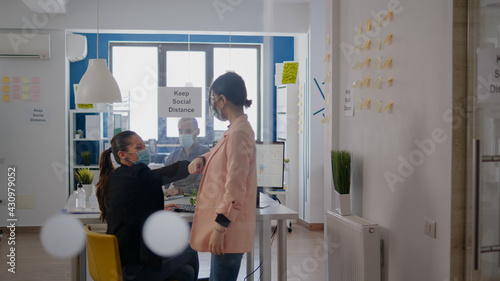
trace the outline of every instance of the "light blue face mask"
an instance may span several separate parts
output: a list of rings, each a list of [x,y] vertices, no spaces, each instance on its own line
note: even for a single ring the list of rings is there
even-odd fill
[[[180,134],[179,137],[179,141],[182,147],[188,149],[192,147],[194,143],[193,135],[189,134]]]
[[[137,164],[142,163],[146,165],[149,165],[150,161],[150,153],[149,149],[145,149],[141,150],[136,152],[136,153],[139,158],[137,161],[133,161],[134,164]]]

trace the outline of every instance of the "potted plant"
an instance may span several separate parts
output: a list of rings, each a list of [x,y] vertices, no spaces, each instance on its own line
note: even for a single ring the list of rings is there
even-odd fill
[[[80,168],[75,171],[75,177],[77,181],[78,182],[82,183],[84,189],[86,193],[86,199],[88,200],[93,191],[93,183],[95,175],[94,174],[90,168]]]
[[[89,151],[84,151],[80,153],[80,155],[81,159],[82,157],[83,163],[85,166],[89,166],[90,164],[91,156],[91,152]]]
[[[332,173],[334,185],[335,190],[339,197],[340,201],[340,208],[337,209],[341,215],[351,215],[350,198],[350,189],[351,167],[351,153],[346,150],[331,150],[331,157]]]

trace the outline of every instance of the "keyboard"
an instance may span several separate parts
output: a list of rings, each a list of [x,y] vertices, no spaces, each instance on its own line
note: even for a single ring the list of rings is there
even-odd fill
[[[173,210],[179,212],[187,212],[194,213],[195,211],[195,205],[187,204],[176,204],[180,207]]]
[[[164,201],[176,200],[177,199],[183,198],[186,196],[182,195],[174,195],[172,196],[164,197]]]

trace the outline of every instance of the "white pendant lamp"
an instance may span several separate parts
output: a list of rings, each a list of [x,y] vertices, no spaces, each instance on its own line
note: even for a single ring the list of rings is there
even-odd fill
[[[98,50],[99,42],[99,0],[97,2],[97,59],[89,59],[89,64],[87,70],[80,81],[75,96],[75,103],[78,104],[105,103],[122,102],[121,93],[118,84],[112,75],[107,66],[105,59],[99,59],[99,54]]]

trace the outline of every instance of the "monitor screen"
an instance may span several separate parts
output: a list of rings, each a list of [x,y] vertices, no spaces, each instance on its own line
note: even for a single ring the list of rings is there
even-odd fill
[[[256,143],[256,154],[257,176],[257,187],[262,188],[283,189],[283,182],[284,162],[283,164],[284,156],[284,142],[275,142],[271,143]]]

